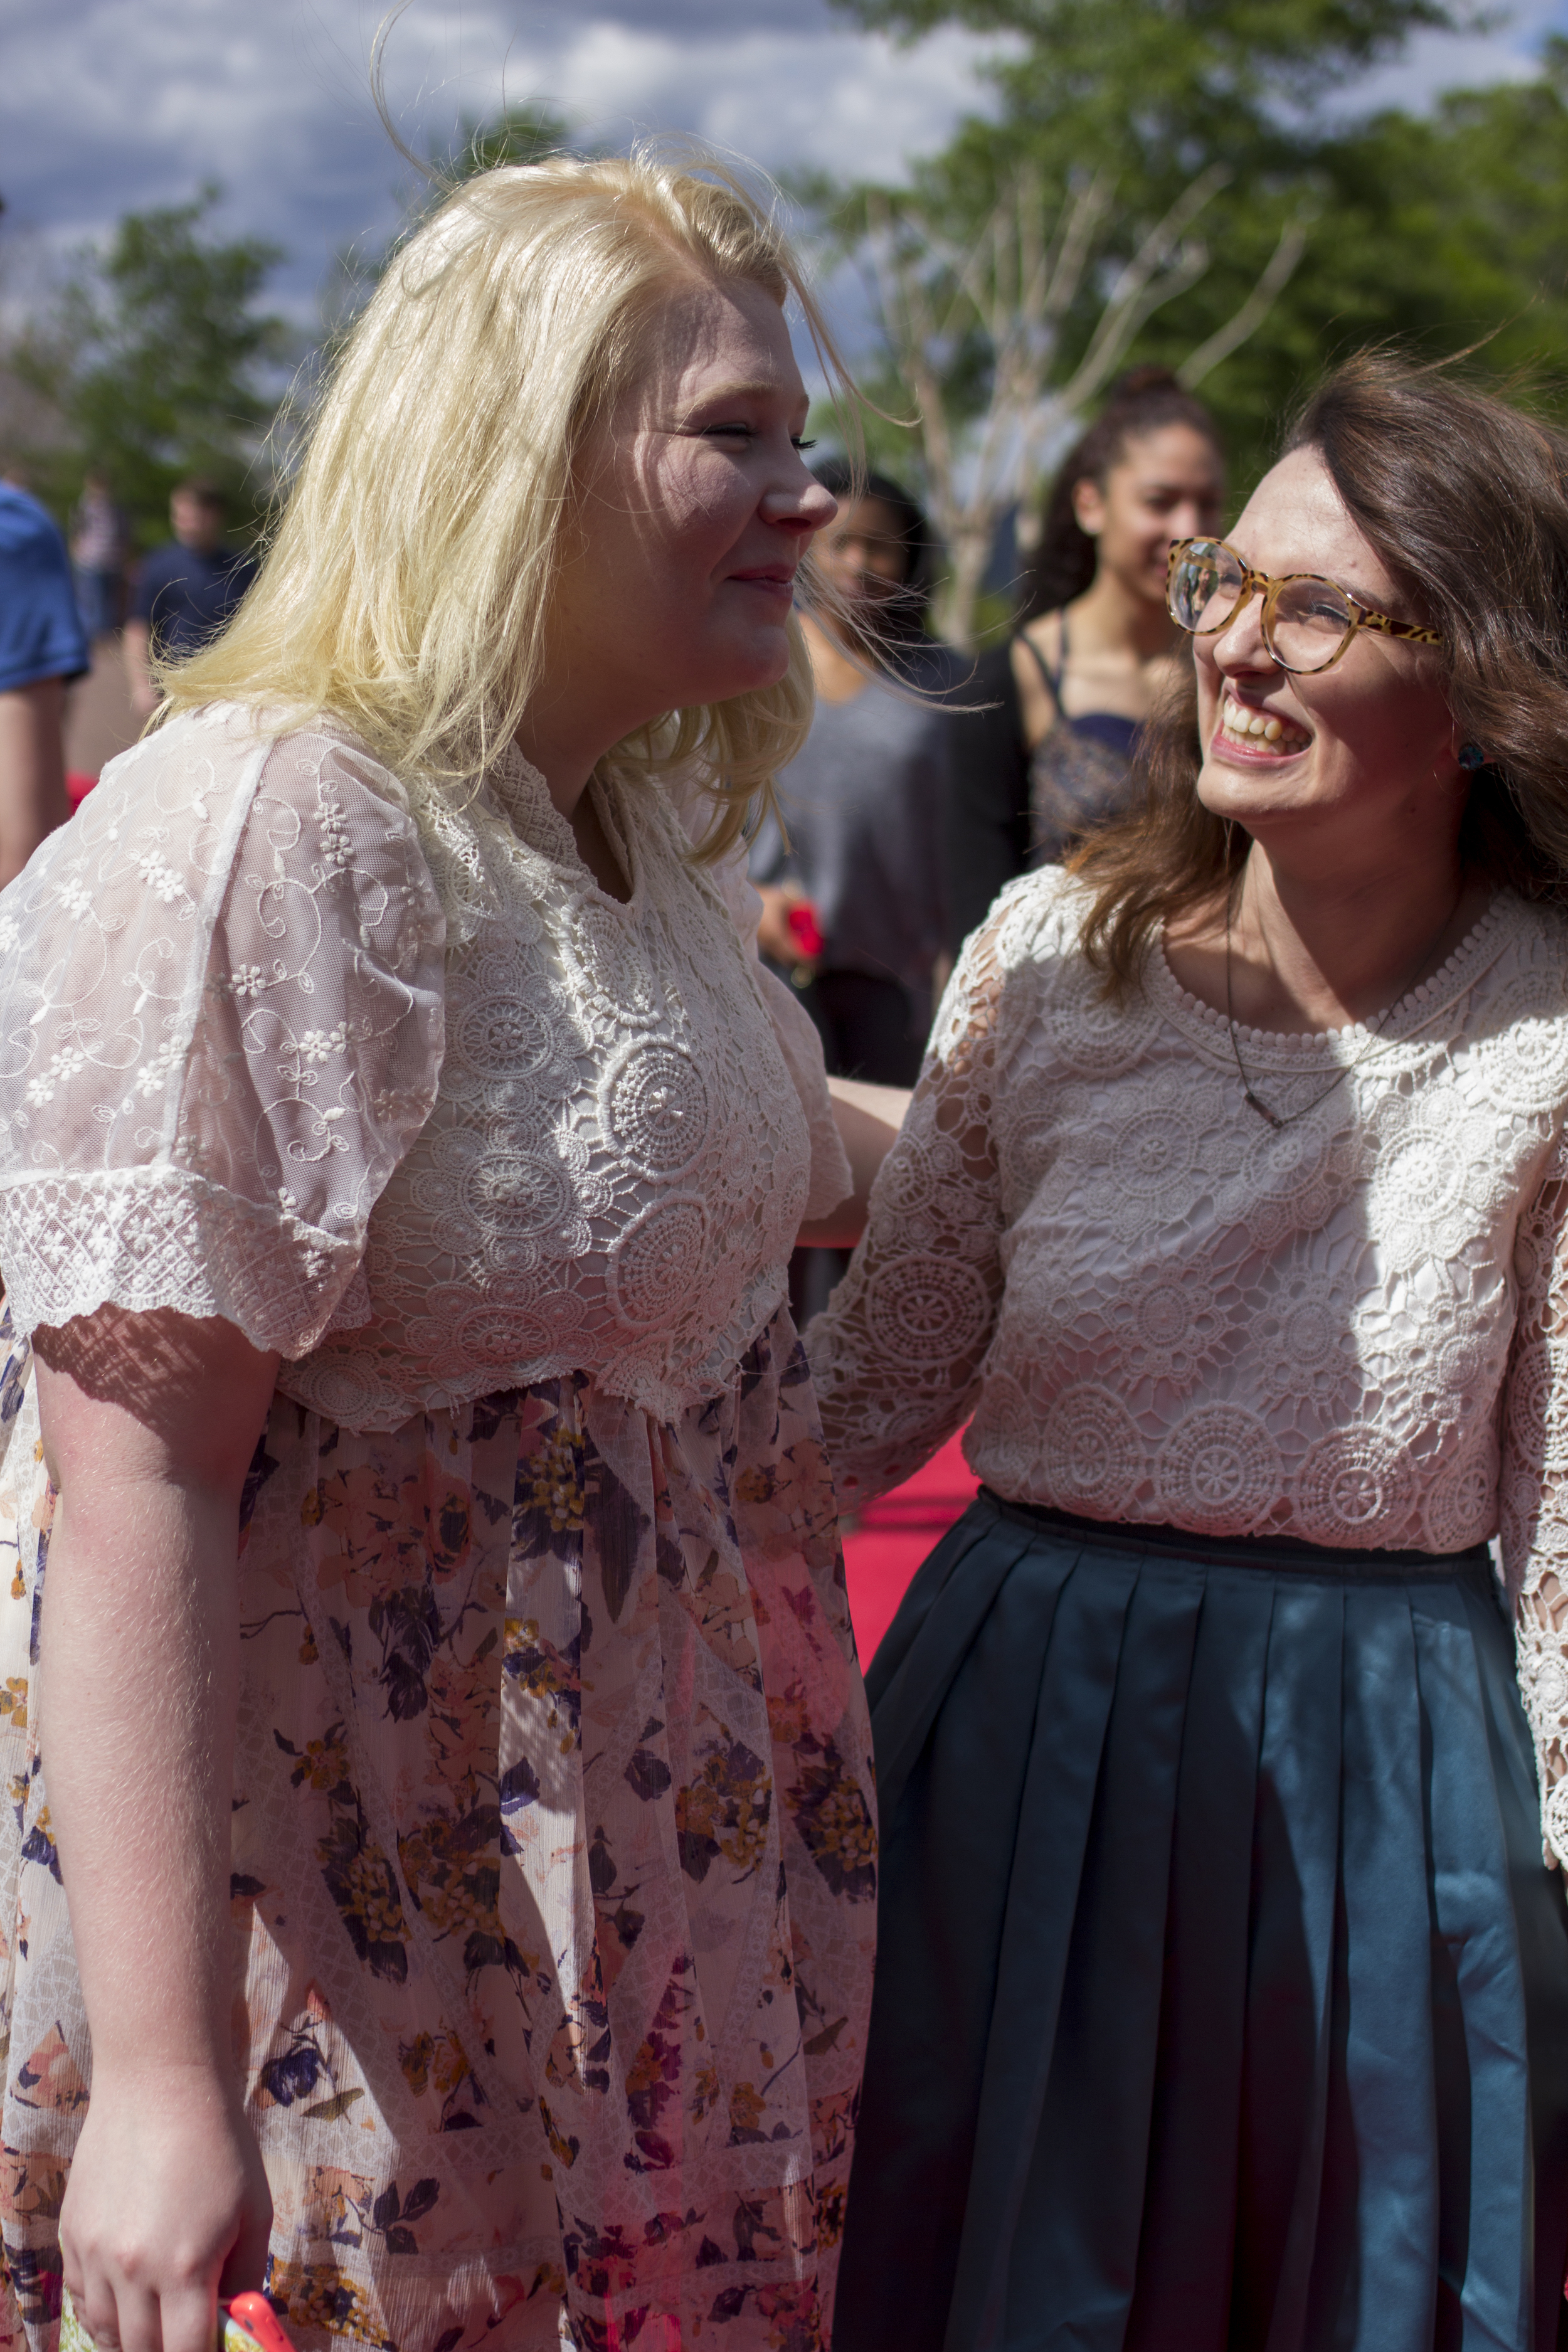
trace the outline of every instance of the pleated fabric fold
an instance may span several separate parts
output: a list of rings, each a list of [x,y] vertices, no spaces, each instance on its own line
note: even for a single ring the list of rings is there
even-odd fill
[[[1568,2242],[1568,1907],[1542,1859],[1532,1752],[1515,1680],[1511,1636],[1484,1549],[1440,1563],[1054,1527],[983,1496],[922,1567],[868,1674],[884,1825],[878,1973],[834,2341],[846,2352],[1545,2352],[1557,2344]]]

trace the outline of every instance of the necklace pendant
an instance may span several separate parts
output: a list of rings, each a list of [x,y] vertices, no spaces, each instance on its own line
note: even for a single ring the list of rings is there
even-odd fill
[[[1279,1130],[1286,1122],[1256,1095],[1250,1087],[1246,1087],[1244,1097],[1248,1106],[1274,1129]]]

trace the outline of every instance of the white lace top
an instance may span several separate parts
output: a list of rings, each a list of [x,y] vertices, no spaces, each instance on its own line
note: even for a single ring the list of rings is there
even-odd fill
[[[17,1326],[56,1325],[106,1303],[226,1317],[284,1359],[283,1392],[352,1429],[393,1429],[412,1412],[578,1370],[664,1420],[721,1387],[784,1293],[786,1261],[804,1212],[829,1206],[847,1188],[820,1069],[786,1025],[795,1008],[745,951],[726,898],[746,885],[692,867],[679,814],[657,792],[605,788],[599,807],[634,889],[622,906],[595,885],[536,772],[510,751],[460,806],[448,792],[407,789],[350,739],[321,726],[270,738],[232,709],[181,719],[109,766],[96,792],[0,898],[0,1263]]]
[[[1119,1522],[1168,1523],[1209,1535],[1280,1534],[1323,1545],[1459,1550],[1501,1531],[1506,1574],[1519,1602],[1521,1684],[1542,1759],[1551,1844],[1567,1861],[1568,1633],[1568,921],[1502,893],[1440,971],[1405,999],[1384,1026],[1304,1037],[1239,1032],[1247,1076],[1282,1113],[1312,1101],[1341,1066],[1346,1077],[1296,1125],[1274,1132],[1245,1107],[1224,1017],[1184,992],[1156,950],[1141,997],[1122,1011],[1105,1003],[1078,950],[1076,887],[1050,870],[1014,885],[955,971],[908,1122],[874,1189],[869,1227],[847,1279],[806,1338],[840,1498],[864,1500],[905,1477],[973,1412],[965,1451],[981,1477],[1003,1496]]]

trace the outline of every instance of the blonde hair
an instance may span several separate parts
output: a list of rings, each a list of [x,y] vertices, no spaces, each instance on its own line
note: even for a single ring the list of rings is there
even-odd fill
[[[396,256],[349,339],[320,402],[305,457],[258,578],[223,636],[190,658],[158,668],[170,714],[216,701],[248,702],[293,725],[328,715],[356,733],[395,772],[455,783],[479,776],[512,736],[541,681],[544,619],[584,435],[635,375],[658,298],[679,276],[759,285],[783,308],[794,294],[836,393],[853,389],[799,265],[773,219],[725,165],[702,158],[703,174],[644,152],[588,163],[564,157],[481,173],[455,191]],[[814,705],[808,655],[792,617],[788,672],[777,685],[658,718],[616,746],[599,765],[636,785],[679,773],[706,788],[719,806],[698,855],[711,859],[734,843],[752,804],[804,743]]]

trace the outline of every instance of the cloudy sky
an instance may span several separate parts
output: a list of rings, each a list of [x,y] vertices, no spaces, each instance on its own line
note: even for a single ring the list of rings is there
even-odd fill
[[[403,170],[369,103],[367,62],[382,8],[376,0],[0,0],[0,300],[21,301],[56,257],[108,227],[121,211],[186,199],[205,178],[224,184],[226,226],[272,236],[289,254],[273,295],[302,325],[310,322],[333,254],[359,239],[378,243],[395,223]],[[483,114],[501,98],[549,98],[586,134],[619,141],[636,130],[689,130],[773,168],[807,163],[854,174],[897,175],[909,157],[941,143],[963,112],[985,104],[984,41],[950,27],[907,49],[855,31],[824,0],[416,0],[393,36],[386,82],[404,136],[417,152],[445,141],[461,114]],[[1362,87],[1357,100],[1420,103],[1438,89],[1523,72],[1544,28],[1568,22],[1568,0],[1520,0],[1510,20],[1486,37],[1423,40],[1405,64]]]

